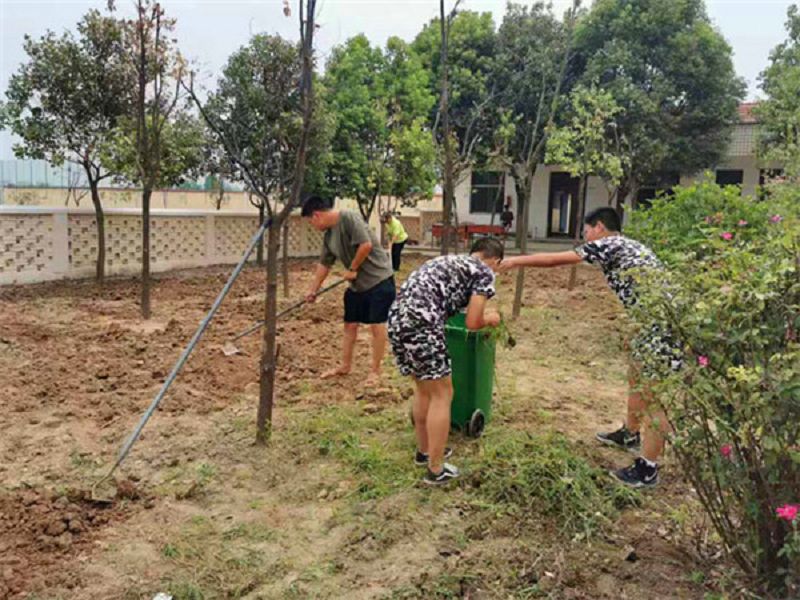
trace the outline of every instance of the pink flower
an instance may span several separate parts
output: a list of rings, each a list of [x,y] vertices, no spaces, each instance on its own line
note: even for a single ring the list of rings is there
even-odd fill
[[[738,222],[738,226],[743,227],[748,225],[748,223],[747,221],[742,219]]]
[[[733,235],[731,232],[727,232],[727,231],[721,234],[722,239],[728,241],[732,239],[733,239]]]
[[[776,515],[780,518],[790,522],[793,522],[797,517],[800,510],[800,505],[786,504],[785,505],[777,508],[776,511]]]
[[[704,355],[698,356],[697,362],[699,366],[704,368],[708,366],[710,361],[708,357]]]
[[[730,459],[732,452],[732,446],[729,444],[725,444],[721,446],[720,451],[721,455],[726,459]]]
[[[780,223],[783,219],[782,215],[776,214],[771,217],[770,218],[770,222],[775,224]]]

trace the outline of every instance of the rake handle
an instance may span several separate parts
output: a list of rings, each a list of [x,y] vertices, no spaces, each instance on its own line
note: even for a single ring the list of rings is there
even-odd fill
[[[230,339],[228,343],[233,343],[245,336],[249,335],[264,326],[266,320],[260,320],[251,326]],[[306,304],[306,300],[302,299],[279,312],[276,316],[276,320]],[[316,292],[316,296],[319,296],[331,290],[345,282],[347,280],[341,279]]]

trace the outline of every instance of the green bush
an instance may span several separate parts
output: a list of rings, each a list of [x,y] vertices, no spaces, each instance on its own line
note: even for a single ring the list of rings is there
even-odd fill
[[[800,499],[800,249],[800,187],[775,186],[762,202],[741,196],[738,189],[706,183],[676,191],[675,197],[656,200],[650,209],[634,212],[627,234],[651,246],[669,267],[668,282],[643,279],[638,310],[668,325],[685,346],[687,354],[684,372],[667,375],[657,386],[658,397],[670,417],[672,445],[728,551],[745,573],[776,595],[797,594],[800,575],[800,542],[797,509]]]

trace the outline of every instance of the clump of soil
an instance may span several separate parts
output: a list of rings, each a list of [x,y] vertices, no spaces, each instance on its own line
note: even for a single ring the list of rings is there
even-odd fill
[[[132,507],[115,504],[104,505],[93,503],[86,493],[71,492],[66,495],[59,495],[42,490],[29,489],[0,495],[0,598],[19,599],[26,598],[31,592],[54,587],[73,588],[81,583],[71,568],[61,568],[68,561],[90,546],[95,534],[111,523],[125,518],[131,511]]]

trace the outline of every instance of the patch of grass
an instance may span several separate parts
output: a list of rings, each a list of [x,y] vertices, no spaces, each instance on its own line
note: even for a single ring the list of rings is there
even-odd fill
[[[233,417],[227,424],[230,428],[231,431],[239,433],[249,432],[253,424],[252,418],[245,416],[239,415]]]
[[[491,431],[484,437],[481,458],[487,467],[473,472],[468,478],[474,505],[499,515],[506,514],[521,519],[544,515],[552,518],[561,531],[578,539],[587,539],[612,521],[623,507],[637,504],[639,497],[637,493],[613,482],[607,474],[593,466],[584,458],[576,454],[568,440],[559,434],[535,435],[518,431]]]
[[[249,593],[265,582],[267,578],[277,576],[274,567],[268,567],[266,560],[269,554],[264,552],[262,543],[273,539],[275,533],[260,524],[239,524],[223,531],[216,523],[202,516],[195,516],[183,525],[162,548],[162,554],[171,564],[171,578],[162,584],[176,599],[240,598]]]
[[[72,466],[77,469],[84,469],[93,470],[97,467],[97,463],[90,453],[85,453],[73,450],[70,455],[70,461]]]
[[[295,387],[295,395],[299,398],[306,398],[313,394],[314,390],[314,386],[308,381],[304,380],[297,383]]]
[[[248,507],[252,510],[257,510],[261,509],[264,505],[264,500],[261,498],[255,498],[249,502]]]
[[[471,596],[470,591],[478,581],[474,575],[467,573],[454,573],[444,572],[430,579],[427,573],[420,577],[416,583],[394,590],[389,595],[385,596],[386,600],[408,600],[422,598],[436,600],[460,599]]]
[[[205,600],[210,597],[205,594],[201,588],[195,582],[180,581],[169,583],[167,587],[169,594],[173,596],[173,600]]]
[[[261,542],[274,541],[277,536],[275,531],[263,524],[250,522],[252,523],[241,523],[227,530],[222,534],[222,538],[227,541],[241,539],[252,542]]]
[[[706,578],[705,574],[701,571],[693,571],[689,576],[689,580],[693,583],[697,585],[701,585],[705,582]]]
[[[292,445],[300,446],[307,445],[315,447],[320,455],[332,457],[342,462],[356,478],[356,493],[359,499],[365,500],[385,497],[415,484],[417,475],[409,466],[410,450],[413,444],[408,438],[412,434],[405,423],[406,413],[391,410],[365,415],[358,406],[332,406],[323,408],[296,421],[290,434],[294,439]],[[408,431],[407,435],[397,435],[397,431]]]
[[[203,486],[207,485],[214,478],[216,474],[216,467],[207,463],[201,463],[197,468],[197,480],[200,485]]]

